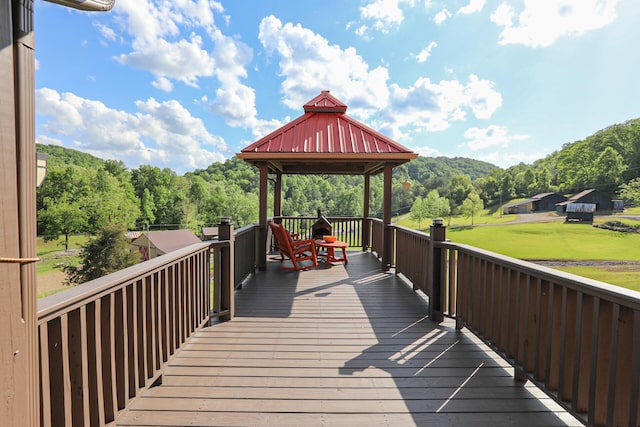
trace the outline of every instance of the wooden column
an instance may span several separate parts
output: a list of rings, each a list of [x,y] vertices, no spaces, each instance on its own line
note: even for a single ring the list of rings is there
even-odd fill
[[[234,256],[234,228],[230,217],[222,218],[218,228],[220,241],[230,241],[229,247],[221,249],[221,276],[220,296],[213,296],[219,299],[220,312],[229,312],[219,318],[222,321],[231,320],[234,316],[235,309],[234,296],[235,287],[234,285],[235,281],[234,276],[235,267]]]
[[[362,245],[362,250],[367,251],[371,245],[370,238],[370,224],[367,220],[370,215],[370,175],[365,173],[364,178],[364,189],[363,212],[363,216]]]
[[[393,262],[393,229],[391,228],[392,206],[392,176],[393,166],[390,164],[385,164],[384,169],[383,212],[383,225],[384,229],[383,234],[383,250],[382,265],[384,270],[387,271],[390,269]]]
[[[267,211],[268,189],[268,166],[265,162],[258,165],[259,169],[259,189],[259,223],[260,229],[258,233],[257,252],[257,268],[261,270],[266,270],[267,250],[266,246],[267,244]]]
[[[39,422],[37,345],[36,334],[36,272],[34,260],[36,253],[35,209],[35,140],[33,22],[32,0],[0,0],[0,91],[0,219],[0,321],[3,327],[0,336],[0,391],[3,397],[0,401],[0,418],[3,424],[12,425],[36,426]]]
[[[273,216],[276,217],[282,216],[282,174],[277,172],[276,177],[274,191],[274,207]]]
[[[427,288],[430,296],[429,301],[430,318],[434,322],[440,323],[444,321],[443,313],[445,304],[444,299],[445,292],[444,287],[446,283],[444,276],[446,269],[444,263],[446,262],[442,248],[436,248],[434,242],[446,241],[446,228],[443,224],[442,219],[434,219],[433,223],[430,228],[430,235],[431,241],[429,247],[428,270],[428,281]]]

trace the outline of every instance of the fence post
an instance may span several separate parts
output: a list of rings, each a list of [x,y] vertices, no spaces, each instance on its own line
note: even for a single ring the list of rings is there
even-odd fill
[[[441,218],[435,218],[430,228],[430,241],[429,250],[430,264],[432,267],[429,275],[429,279],[431,283],[429,299],[430,315],[431,321],[439,323],[444,320],[443,310],[444,312],[444,304],[443,297],[445,293],[442,288],[446,285],[446,281],[442,279],[445,270],[444,265],[443,249],[435,246],[435,242],[446,241],[446,229]]]
[[[229,313],[220,317],[220,321],[231,320],[234,316],[234,272],[235,268],[234,253],[234,228],[230,217],[222,217],[218,228],[219,232],[219,241],[229,241],[229,246],[220,248],[220,265],[218,266],[221,270],[219,276],[221,281],[220,286],[220,311]]]

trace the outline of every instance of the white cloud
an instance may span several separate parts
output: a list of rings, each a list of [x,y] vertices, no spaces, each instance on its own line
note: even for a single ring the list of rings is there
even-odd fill
[[[486,3],[486,0],[470,0],[469,4],[460,8],[457,12],[457,14],[471,14],[479,12],[483,9]]]
[[[233,127],[262,128],[270,124],[257,118],[254,89],[243,82],[248,76],[247,70],[253,58],[252,49],[237,39],[223,34],[215,24],[214,13],[222,14],[225,10],[219,2],[208,0],[166,2],[158,0],[140,0],[136,2],[121,2],[120,10],[121,27],[133,37],[131,52],[118,56],[117,60],[124,64],[149,71],[156,76],[153,86],[166,92],[173,91],[173,80],[194,87],[199,87],[199,81],[208,78],[216,78],[220,84],[215,91],[217,97],[208,103],[200,102],[208,110],[223,117],[226,124]],[[226,15],[222,17],[227,26],[230,18]],[[191,32],[187,38],[181,34]]]
[[[172,42],[162,39],[143,45],[138,46],[137,50],[128,54],[123,54],[116,58],[120,63],[142,69],[149,70],[157,76],[165,78],[169,77],[196,88],[198,78],[204,76],[213,76],[215,63],[206,50],[202,48],[202,38],[198,35],[192,34],[190,42],[183,39],[176,42]]]
[[[103,24],[98,22],[94,22],[94,25],[98,30],[102,36],[106,39],[110,41],[114,41],[117,39],[116,32],[111,28]]]
[[[387,68],[379,66],[371,70],[368,65],[353,47],[344,49],[336,45],[330,45],[326,39],[299,25],[288,23],[284,24],[274,16],[268,16],[261,21],[259,32],[259,40],[268,52],[279,56],[280,73],[284,79],[281,89],[284,96],[283,103],[288,107],[300,111],[303,104],[315,96],[322,90],[331,90],[333,95],[349,104],[349,112],[366,118],[377,110],[386,106],[388,97],[388,89],[386,83],[389,77]]]
[[[216,161],[223,161],[225,156],[221,153],[228,151],[223,139],[209,133],[200,119],[194,117],[176,100],[159,102],[152,98],[136,102],[139,111],[134,114],[123,111],[111,109],[101,102],[82,98],[72,93],[59,93],[53,89],[43,88],[36,91],[36,106],[38,115],[43,116],[42,124],[38,130],[38,140],[46,141],[53,138],[67,141],[82,150],[103,158],[121,160],[130,167],[138,167],[141,161],[161,167],[170,166],[179,173],[198,168],[203,168]]]
[[[549,153],[539,152],[534,153],[514,152],[507,153],[503,151],[495,151],[490,153],[475,154],[473,157],[479,160],[485,161],[500,167],[505,168],[521,163],[530,164],[537,160],[545,157]]]
[[[432,132],[445,130],[450,127],[452,122],[465,120],[468,109],[479,119],[489,118],[500,106],[502,102],[502,95],[494,90],[492,82],[478,79],[476,75],[470,75],[468,82],[464,84],[456,80],[448,81],[444,80],[436,83],[427,78],[420,78],[410,88],[402,88],[394,84],[390,85],[390,104],[381,114],[380,127],[395,138],[403,139],[407,136],[402,129],[410,128],[414,130]]]
[[[159,77],[155,80],[157,81],[152,82],[152,85],[158,89],[162,90],[166,92],[170,92],[172,91],[174,87],[171,81],[168,79],[164,77]]]
[[[401,24],[404,19],[404,15],[399,5],[399,0],[374,0],[374,1],[360,8],[360,15],[362,19],[375,21],[373,25],[376,30],[383,32],[388,32],[390,28]]]
[[[427,61],[427,60],[430,56],[433,49],[438,46],[437,43],[432,41],[433,42],[430,42],[428,46],[421,50],[416,56],[418,63],[423,63]]]
[[[502,104],[502,95],[495,90],[493,82],[470,75],[467,82],[462,83],[457,80],[434,82],[423,76],[410,87],[401,87],[396,84],[388,85],[388,70],[380,66],[372,70],[354,48],[343,48],[330,44],[326,39],[299,25],[284,24],[272,15],[263,19],[260,25],[259,39],[267,51],[278,58],[282,81],[283,104],[299,112],[304,103],[316,96],[320,91],[326,89],[349,106],[348,114],[369,122],[371,126],[398,140],[408,140],[413,132],[427,131],[431,132],[447,129],[452,122],[464,120],[469,112],[479,119],[489,118]]]
[[[511,135],[506,127],[502,126],[491,125],[486,128],[480,128],[474,127],[470,128],[464,133],[464,137],[468,140],[467,144],[468,148],[474,151],[487,149],[487,148],[499,146],[504,148],[508,147],[511,142],[516,141],[522,141],[528,139],[528,136],[524,135]]]
[[[392,29],[401,25],[404,20],[405,10],[415,7],[418,3],[418,0],[374,0],[360,8],[360,18],[365,21],[371,21],[373,29],[383,33],[387,33]],[[366,35],[370,27],[367,25],[360,25],[356,30],[356,34],[362,36]],[[426,1],[424,6],[429,6],[431,1]]]
[[[452,16],[451,11],[450,13],[447,9],[443,9],[434,16],[434,22],[438,25],[442,24],[445,21],[450,17]]]
[[[438,157],[442,156],[442,153],[438,150],[434,148],[426,146],[422,146],[424,147],[410,147],[413,151],[421,156],[428,157]]]
[[[520,44],[531,47],[547,47],[563,36],[580,36],[586,32],[596,30],[613,22],[616,17],[616,6],[619,0],[524,0],[524,7],[518,15],[515,9],[508,0],[498,6],[491,16],[491,21],[500,27],[504,27],[500,35],[500,44]]]

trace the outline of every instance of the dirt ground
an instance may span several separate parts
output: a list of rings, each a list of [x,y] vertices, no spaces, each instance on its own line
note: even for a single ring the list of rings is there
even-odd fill
[[[38,274],[37,279],[37,283],[38,295],[47,294],[54,291],[67,288],[64,283],[66,276],[64,272],[57,270],[44,273]]]

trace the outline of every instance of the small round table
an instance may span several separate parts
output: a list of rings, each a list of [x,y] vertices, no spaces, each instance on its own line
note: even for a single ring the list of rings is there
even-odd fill
[[[326,263],[337,262],[344,262],[345,265],[348,264],[346,249],[348,246],[347,242],[337,241],[329,243],[321,239],[315,240],[316,247],[321,247],[326,249],[327,253],[325,261]],[[335,258],[335,249],[342,249],[342,258]]]

